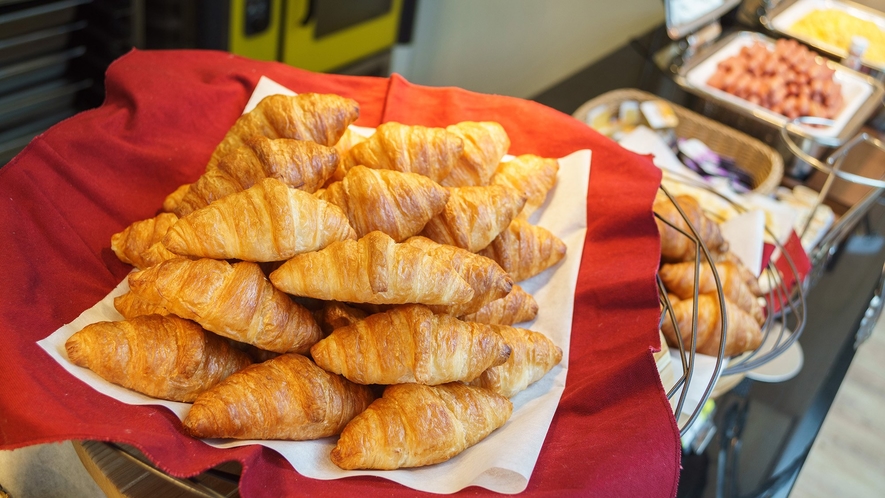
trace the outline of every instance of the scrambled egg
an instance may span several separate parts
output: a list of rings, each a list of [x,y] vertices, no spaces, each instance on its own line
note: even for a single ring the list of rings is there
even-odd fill
[[[789,29],[793,35],[809,37],[840,48],[847,52],[852,36],[857,35],[864,37],[869,41],[869,46],[862,59],[880,64],[885,63],[885,32],[872,22],[855,17],[842,10],[834,9],[815,10],[796,23]]]

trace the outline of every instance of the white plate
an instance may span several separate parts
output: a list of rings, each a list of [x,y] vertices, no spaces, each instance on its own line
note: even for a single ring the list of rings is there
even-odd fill
[[[766,363],[752,370],[747,372],[747,377],[757,381],[766,382],[782,382],[790,379],[799,373],[804,363],[804,355],[800,343],[796,341],[780,354]],[[779,327],[774,325],[766,340],[759,348],[757,356],[764,354],[772,350],[778,341]],[[792,334],[788,329],[779,343],[785,343]]]

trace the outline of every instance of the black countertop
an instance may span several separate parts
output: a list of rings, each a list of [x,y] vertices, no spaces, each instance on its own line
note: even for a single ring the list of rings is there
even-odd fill
[[[827,413],[854,355],[856,332],[877,286],[885,258],[882,240],[885,233],[885,207],[876,203],[859,225],[865,233],[855,233],[843,243],[818,282],[807,292],[807,321],[799,343],[804,354],[804,367],[794,378],[780,383],[765,383],[746,379],[716,400],[716,409],[712,418],[717,429],[713,438],[701,454],[684,452],[678,497],[787,496]],[[685,92],[651,61],[650,56],[669,43],[661,26],[615,50],[611,54],[536,96],[533,100],[570,114],[587,101],[609,91],[624,88],[635,88],[656,94],[688,108],[697,107],[696,97]],[[737,29],[754,29],[738,25]]]

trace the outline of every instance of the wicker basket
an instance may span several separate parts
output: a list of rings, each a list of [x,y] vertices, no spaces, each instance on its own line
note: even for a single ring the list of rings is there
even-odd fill
[[[674,133],[681,138],[697,138],[719,155],[734,158],[737,166],[749,174],[753,181],[753,191],[765,195],[773,193],[780,184],[783,176],[784,167],[782,157],[772,148],[758,140],[678,105],[669,102],[680,121]],[[642,101],[663,99],[655,95],[635,89],[621,89],[608,92],[583,104],[572,116],[586,123],[586,117],[591,110],[601,105],[615,105],[627,100]]]

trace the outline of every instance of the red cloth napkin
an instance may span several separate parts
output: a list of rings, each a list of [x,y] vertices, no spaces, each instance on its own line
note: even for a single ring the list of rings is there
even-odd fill
[[[440,126],[463,120],[498,120],[512,139],[511,153],[560,157],[586,147],[593,151],[587,208],[588,227],[575,302],[569,370],[565,391],[525,494],[533,496],[674,496],[681,464],[679,435],[650,351],[658,347],[658,304],[654,276],[658,265],[659,242],[650,207],[661,175],[648,159],[632,154],[570,117],[536,103],[508,97],[477,94],[455,88],[431,88],[411,84],[400,77],[380,78],[319,75],[272,62],[257,62],[215,51],[134,51],[114,63],[107,72],[105,104],[62,122],[37,138],[0,173],[0,254],[6,271],[0,299],[0,449],[71,439],[112,440],[137,446],[164,471],[177,476],[193,475],[224,461],[239,460],[243,465],[240,492],[245,497],[307,495],[415,496],[421,493],[380,478],[360,477],[323,482],[298,475],[276,452],[257,445],[219,450],[182,434],[179,419],[162,407],[126,405],[99,394],[66,373],[35,344],[101,299],[125,277],[131,267],[119,262],[109,248],[110,237],[132,222],[155,215],[166,195],[181,184],[197,179],[212,151],[241,112],[261,74],[299,92],[335,93],[356,99],[361,105],[360,125],[373,127],[384,121]],[[471,486],[461,495],[490,495],[487,490]]]

